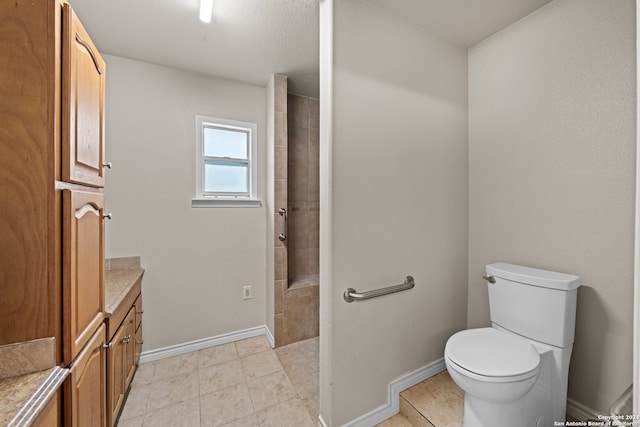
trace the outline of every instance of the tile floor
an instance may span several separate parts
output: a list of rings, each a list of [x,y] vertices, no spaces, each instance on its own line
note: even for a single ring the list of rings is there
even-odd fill
[[[319,358],[318,337],[274,349],[270,348],[265,337],[260,336],[140,365],[132,383],[130,392],[118,423],[119,427],[163,426],[206,427],[314,427],[319,426]]]

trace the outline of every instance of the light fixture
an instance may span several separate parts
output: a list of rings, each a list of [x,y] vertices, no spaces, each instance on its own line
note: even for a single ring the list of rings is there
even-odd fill
[[[213,0],[200,0],[200,14],[199,16],[201,21],[206,23],[210,23],[211,21],[213,4]]]

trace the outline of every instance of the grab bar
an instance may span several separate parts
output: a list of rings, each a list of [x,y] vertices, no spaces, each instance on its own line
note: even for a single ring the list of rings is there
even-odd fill
[[[281,208],[279,209],[279,213],[283,218],[282,229],[282,233],[280,233],[278,237],[280,241],[285,241],[287,237],[287,212],[285,208]]]
[[[414,278],[411,276],[406,276],[404,282],[404,283],[362,293],[358,293],[352,288],[348,288],[344,293],[344,298],[346,302],[352,302],[355,300],[364,300],[380,296],[402,291],[410,289],[415,286]]]

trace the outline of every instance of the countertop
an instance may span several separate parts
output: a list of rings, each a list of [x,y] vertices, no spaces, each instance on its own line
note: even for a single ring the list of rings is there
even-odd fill
[[[114,269],[105,271],[105,312],[108,316],[112,315],[126,297],[138,279],[142,277],[145,269],[139,268],[134,268]]]
[[[56,367],[32,373],[0,380],[0,425],[7,426],[30,426],[57,391],[68,374],[68,369]]]

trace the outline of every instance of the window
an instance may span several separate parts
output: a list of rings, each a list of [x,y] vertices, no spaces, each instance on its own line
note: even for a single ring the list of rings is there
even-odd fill
[[[257,132],[257,127],[255,123],[242,122],[197,115],[196,120],[196,197],[192,202],[192,207],[215,206],[260,206],[260,202],[257,198],[256,146]]]

